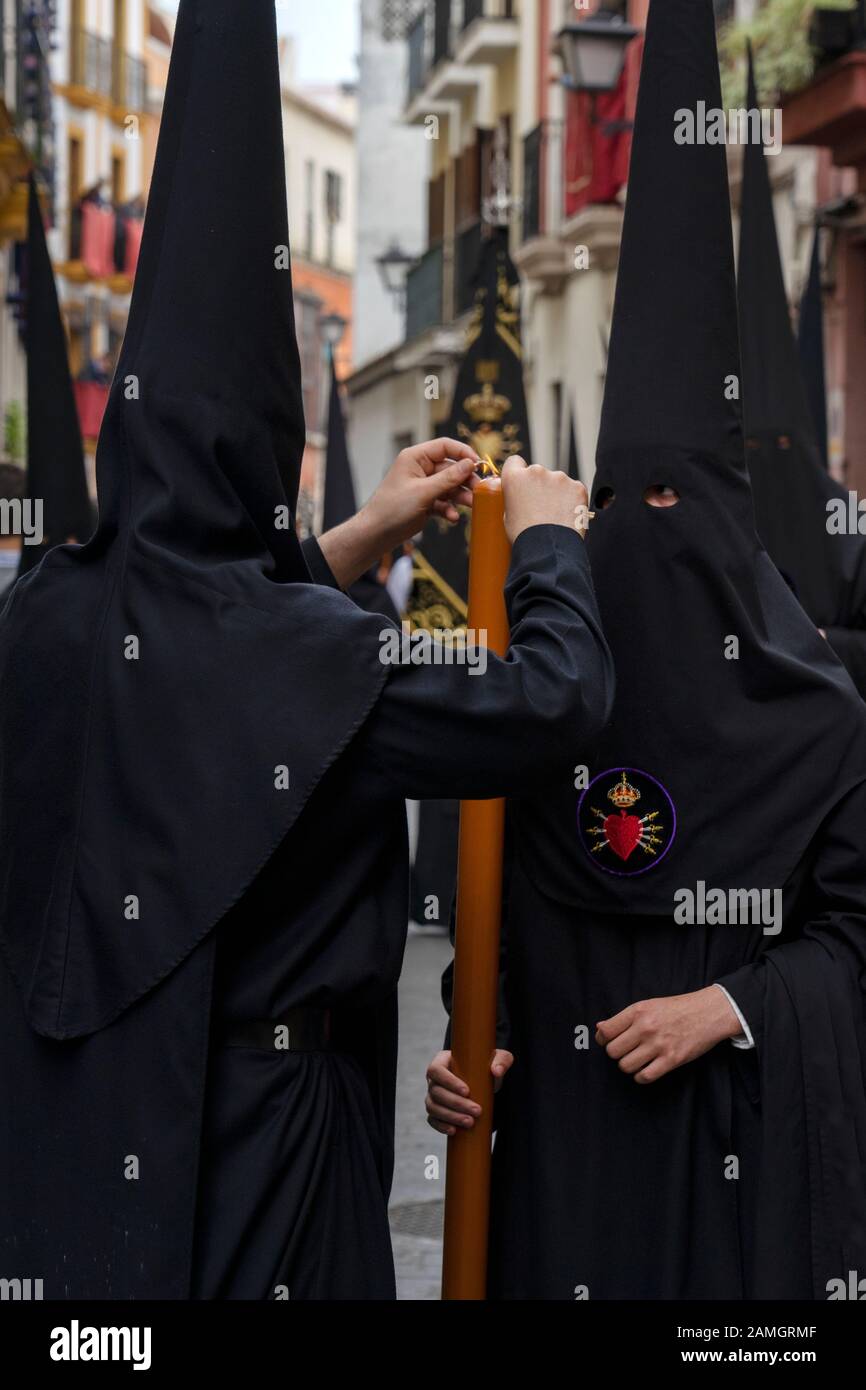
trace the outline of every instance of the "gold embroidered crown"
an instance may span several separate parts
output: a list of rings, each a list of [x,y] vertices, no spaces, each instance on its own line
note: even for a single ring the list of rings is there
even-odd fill
[[[621,779],[608,793],[608,797],[617,807],[626,808],[633,806],[640,798],[640,792],[629,783],[623,771]]]
[[[464,407],[472,420],[492,424],[497,424],[511,407],[511,402],[508,397],[494,392],[492,385],[487,381],[482,387],[481,392],[469,396],[464,402]]]

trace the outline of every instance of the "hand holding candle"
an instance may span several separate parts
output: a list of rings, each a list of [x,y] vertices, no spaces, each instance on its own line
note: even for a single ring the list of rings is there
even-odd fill
[[[589,512],[587,491],[584,485],[561,472],[555,472],[538,465],[527,467],[522,459],[516,456],[506,461],[501,474],[505,509],[504,524],[509,541],[513,544],[522,531],[536,524],[558,524],[576,529],[583,537],[594,514]]]

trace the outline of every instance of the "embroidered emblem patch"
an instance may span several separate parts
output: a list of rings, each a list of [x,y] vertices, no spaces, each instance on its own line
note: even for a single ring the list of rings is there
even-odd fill
[[[580,797],[577,814],[578,827],[582,843],[592,860],[604,871],[619,876],[631,876],[646,872],[660,862],[670,847],[676,831],[676,815],[673,802],[664,787],[654,778],[643,772],[629,768],[610,770],[596,776]]]

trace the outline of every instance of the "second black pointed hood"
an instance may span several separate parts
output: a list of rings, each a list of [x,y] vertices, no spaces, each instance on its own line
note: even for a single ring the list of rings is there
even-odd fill
[[[355,514],[357,505],[348,448],[345,424],[334,362],[332,357],[330,365],[330,383],[322,524],[323,532],[343,523]]]
[[[788,581],[813,623],[824,631],[866,697],[866,536],[835,533],[828,525],[828,504],[848,511],[848,492],[829,475],[821,461],[788,305],[774,215],[768,158],[759,143],[747,145],[744,155],[738,281],[746,442],[758,534],[775,564]],[[758,106],[750,57],[748,98],[751,109]]]
[[[23,545],[19,573],[24,574],[34,567],[50,547],[71,540],[86,542],[93,528],[94,515],[88,491],[81,432],[69,367],[68,350],[35,180],[31,174],[29,182],[26,335],[27,361],[27,497],[43,504],[43,545]]]
[[[322,776],[364,722],[387,678],[378,654],[381,619],[361,613],[342,592],[310,583],[293,518],[303,446],[300,374],[293,322],[274,0],[181,0],[155,171],[129,325],[98,446],[99,529],[84,547],[59,546],[15,586],[0,615],[0,745],[0,828],[4,865],[0,902],[0,941],[32,1029],[57,1040],[78,1037],[103,1028],[175,971],[244,894],[291,828]]]
[[[812,431],[798,354],[792,329],[776,230],[768,161],[761,142],[749,142],[744,147],[738,273],[738,293],[744,385],[744,412],[748,437],[811,437]],[[751,54],[747,90],[747,105],[750,110],[759,110]]]
[[[830,808],[866,774],[866,714],[845,673],[765,555],[755,532],[737,399],[739,363],[733,253],[725,146],[677,141],[682,113],[722,110],[712,0],[651,0],[638,101],[590,528],[587,541],[604,631],[615,662],[617,689],[611,720],[576,772],[564,768],[560,787],[524,816],[516,839],[530,874],[544,893],[581,911],[672,916],[677,890],[703,882],[713,887],[782,888]]]
[[[808,277],[801,302],[798,329],[798,346],[801,368],[811,411],[811,417],[820,459],[824,467],[828,467],[828,434],[823,311],[823,292],[821,279],[820,232],[816,226],[812,247]]]
[[[577,481],[581,480],[579,457],[576,430],[576,422],[573,410],[570,416],[570,422],[568,444],[567,475]]]

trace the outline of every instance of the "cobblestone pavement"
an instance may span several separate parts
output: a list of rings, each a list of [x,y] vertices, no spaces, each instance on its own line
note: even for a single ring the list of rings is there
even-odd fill
[[[431,1057],[442,1046],[446,1017],[440,1001],[440,976],[452,953],[447,937],[421,934],[410,928],[400,989],[400,1034],[397,1097],[395,1174],[391,1200],[391,1221],[399,1300],[438,1300],[440,1287],[442,1206],[444,1195],[446,1140],[427,1125],[424,1108],[425,1072]]]

